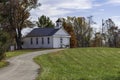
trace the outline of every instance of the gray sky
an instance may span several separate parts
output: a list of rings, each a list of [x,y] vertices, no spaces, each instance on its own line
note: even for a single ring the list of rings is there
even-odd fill
[[[94,24],[94,28],[100,28],[102,20],[103,19],[113,18],[111,19],[117,24],[115,25],[120,26],[120,0],[39,0],[39,2],[43,5],[37,8],[38,9],[31,10],[31,15],[30,20],[35,21],[37,21],[38,17],[39,17],[43,14],[51,18],[53,21],[54,23],[58,18],[62,17],[73,16],[87,17],[91,15],[95,16],[94,17],[93,20],[98,23],[95,26]]]

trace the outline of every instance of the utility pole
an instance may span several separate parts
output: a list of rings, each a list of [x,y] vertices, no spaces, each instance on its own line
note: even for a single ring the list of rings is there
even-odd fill
[[[102,18],[102,35],[103,33],[103,32],[104,20]]]
[[[89,30],[88,37],[88,46],[90,46],[90,37],[91,33],[90,35],[91,29],[91,24],[97,24],[92,20],[93,16],[89,16],[87,17],[88,19],[88,30],[89,28],[88,32]]]
[[[104,38],[103,33],[103,32],[104,20],[102,18],[102,27],[101,38],[101,48],[103,45],[103,41],[102,43],[103,40],[103,36]]]
[[[90,16],[86,18],[88,18],[88,32],[89,30],[88,35],[88,48],[90,45],[90,31],[92,18],[94,16]]]

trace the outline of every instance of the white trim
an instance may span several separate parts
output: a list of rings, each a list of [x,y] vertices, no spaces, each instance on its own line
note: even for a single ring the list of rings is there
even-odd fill
[[[59,35],[55,35],[52,37],[69,37],[70,39],[71,36]]]
[[[65,32],[66,33],[70,36],[71,36],[62,26],[61,30],[62,28]]]
[[[62,36],[71,37],[71,36],[64,28],[60,28],[57,32],[52,35],[53,36]],[[62,29],[67,35],[68,36],[64,35],[54,35],[60,30]]]

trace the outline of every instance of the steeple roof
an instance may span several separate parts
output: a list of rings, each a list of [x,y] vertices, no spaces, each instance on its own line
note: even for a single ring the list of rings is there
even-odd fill
[[[60,18],[55,22],[62,22]]]

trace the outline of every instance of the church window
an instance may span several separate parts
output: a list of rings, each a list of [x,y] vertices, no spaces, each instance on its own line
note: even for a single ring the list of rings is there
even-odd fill
[[[62,45],[63,41],[63,40],[64,39],[60,38],[60,42]]]
[[[42,44],[44,44],[44,38],[42,38]]]
[[[48,38],[48,44],[50,44],[50,38]]]
[[[33,43],[33,39],[31,37],[30,43],[31,41],[31,46]]]
[[[36,38],[36,44],[38,44],[38,38]]]

